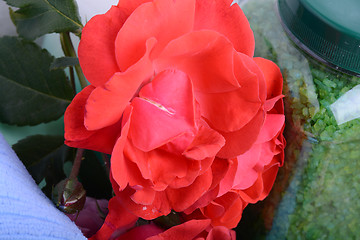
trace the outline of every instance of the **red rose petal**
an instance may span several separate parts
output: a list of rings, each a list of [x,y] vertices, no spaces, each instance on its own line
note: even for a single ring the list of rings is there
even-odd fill
[[[124,112],[124,116],[123,120],[124,124],[121,131],[121,135],[117,141],[113,150],[111,160],[111,169],[112,177],[119,186],[120,189],[124,189],[127,185],[129,181],[129,175],[127,170],[128,168],[126,159],[124,159],[124,154],[123,154],[127,137],[129,131],[131,115],[132,108],[129,104],[128,106]]]
[[[275,163],[272,166],[263,172],[260,172],[258,178],[254,184],[250,187],[247,189],[239,191],[241,198],[245,201],[249,203],[255,203],[264,199],[269,193],[274,183],[279,167],[279,163]]]
[[[236,175],[238,167],[238,163],[237,159],[229,159],[228,162],[228,168],[225,174],[219,181],[219,189],[217,197],[219,197],[223,195],[232,189],[234,185],[234,182]],[[224,159],[220,159],[223,161],[224,161]]]
[[[195,0],[170,1],[166,0],[155,0],[152,2],[145,3],[137,7],[127,20],[119,32],[115,42],[116,54],[116,59],[121,70],[124,71],[139,60],[145,51],[145,43],[148,38],[155,37],[158,41],[155,51],[160,51],[168,42],[188,32],[192,29],[194,16]]]
[[[147,51],[144,57],[136,64],[123,73],[117,73],[105,84],[96,88],[90,95],[86,104],[85,125],[88,130],[94,130],[102,128],[115,123],[115,122],[119,121],[126,106],[129,102],[136,94],[138,89],[143,82],[149,81],[153,74],[152,65],[148,57],[149,52],[153,47],[156,41],[153,37],[147,41]]]
[[[271,113],[279,113],[283,114],[284,112],[283,107],[283,103],[282,98],[285,96],[283,95],[279,95],[275,97],[270,99],[266,100],[264,107],[265,111],[270,112],[271,110]],[[281,109],[276,109],[275,105],[279,104],[279,102],[282,107]],[[274,111],[275,109],[275,112]]]
[[[233,58],[234,50],[232,44],[223,36],[216,32],[205,30],[203,31],[191,32],[180,37],[170,42],[163,51],[159,57],[153,61],[157,71],[161,71],[170,68],[175,68],[186,72],[192,81],[193,82],[195,91],[199,91],[207,93],[213,93],[230,91],[238,88],[239,84],[234,74],[233,63]]]
[[[242,154],[237,157],[238,165],[238,166],[233,184],[233,188],[238,189],[245,189],[251,186],[256,180],[258,176],[258,172],[254,168],[262,156],[261,155],[261,145],[257,144],[256,144],[249,150],[243,154]]]
[[[236,240],[236,235],[235,231],[229,229],[223,226],[217,226],[213,228],[212,228],[206,238],[206,240]]]
[[[245,99],[242,90],[228,92],[208,94],[198,93],[196,95],[198,102],[200,103],[202,115],[208,120],[209,125],[215,129],[221,132],[233,132],[242,129],[247,123],[251,124],[251,122],[258,113],[262,105],[260,102],[250,102]],[[257,126],[253,126],[256,132],[256,128],[261,128],[261,125]]]
[[[79,61],[82,69],[87,79],[92,85],[97,86],[101,85],[108,81],[113,74],[120,71],[117,64],[115,56],[115,49],[114,42],[119,31],[128,16],[123,10],[115,6],[113,6],[107,13],[93,17],[85,26],[82,31],[82,36],[78,50]]]
[[[182,154],[188,158],[194,159],[197,160],[202,160],[208,157],[214,157],[221,148],[225,144],[225,140],[222,135],[208,127],[209,126],[201,125],[196,136],[192,143],[188,146],[188,149]]]
[[[225,145],[220,151],[217,156],[221,158],[234,158],[239,155],[249,150],[256,140],[258,136],[264,121],[265,112],[259,111],[253,119],[246,125],[238,131],[226,133],[227,132],[220,132],[224,137],[226,141]]]
[[[126,162],[128,162],[128,165],[134,166],[132,167],[141,173],[140,174],[139,178],[142,179],[150,179],[152,178],[151,173],[151,171],[148,166],[149,165],[148,158],[148,153],[142,151],[136,148],[131,142],[128,138],[123,149],[123,152],[118,152],[119,154],[123,154]],[[139,185],[141,181],[137,178],[139,177],[131,176],[133,177],[128,181],[132,181],[131,185]],[[112,158],[116,157],[115,153],[114,153]],[[121,136],[123,136],[127,138],[126,134]]]
[[[148,224],[146,225],[142,225],[134,228],[123,234],[118,238],[115,239],[118,240],[143,240],[147,239],[152,236],[154,236],[163,232],[164,232],[164,230],[154,224]]]
[[[220,204],[215,202],[211,202],[209,205],[204,208],[204,212],[203,214],[207,217],[211,219],[218,218],[222,216],[225,212],[226,209]]]
[[[281,114],[266,114],[264,124],[261,130],[258,138],[255,143],[262,143],[268,141],[269,141],[275,137],[281,130],[284,125],[285,121],[285,116]]]
[[[171,211],[171,206],[169,206],[169,203],[166,194],[163,192],[157,192],[155,196],[154,201],[149,205],[136,204],[130,197],[134,194],[135,190],[131,189],[130,187],[126,188],[122,191],[117,193],[118,194],[116,195],[120,197],[122,202],[127,209],[137,216],[147,220],[151,220],[161,216],[168,215]]]
[[[108,207],[109,208],[109,212],[106,218],[104,223],[98,232],[94,236],[89,239],[94,240],[99,240],[110,239],[113,234],[120,234],[126,231],[134,225],[138,218],[138,217],[133,214],[126,209],[122,204],[119,197],[114,197],[110,199]]]
[[[152,204],[155,198],[156,193],[153,189],[149,188],[144,188],[140,190],[137,190],[131,197],[131,198],[135,203],[144,205],[148,205]]]
[[[140,92],[140,97],[136,98],[132,101],[133,111],[130,133],[131,138],[134,145],[141,150],[146,152],[161,146],[183,133],[194,131],[194,102],[191,82],[185,74],[179,71],[172,71],[168,70],[161,73],[150,83],[142,88]]]
[[[224,195],[220,197],[215,199],[212,204],[214,204],[206,207],[205,206],[204,212],[208,217],[212,219],[212,225],[215,226],[224,226],[230,229],[235,228],[238,224],[240,220],[242,215],[242,211],[245,207],[238,193],[234,192],[229,192]],[[225,210],[220,215],[220,211],[218,216],[214,215],[207,215],[208,212],[209,214],[209,207],[216,206],[214,205],[223,206],[221,207]]]
[[[264,74],[254,60],[248,56],[242,53],[234,53],[234,72],[237,79],[241,87],[242,93],[245,99],[250,102],[259,102],[264,103],[266,99],[266,84]]]
[[[254,53],[255,45],[254,37],[248,21],[246,17],[238,5],[239,4],[234,4],[230,6],[233,1],[231,0],[197,0],[196,3],[195,22],[194,27],[195,30],[207,29],[214,30],[220,33],[225,35],[233,44],[236,50],[245,54],[252,57]]]
[[[64,116],[65,130],[65,144],[72,147],[79,148],[83,148],[103,152],[111,155],[112,149],[116,142],[120,132],[121,127],[120,123],[115,124],[97,131],[89,131],[85,128],[84,123],[84,114],[85,110],[84,107],[88,97],[94,89],[94,86],[90,85],[76,95],[67,109]]]
[[[148,163],[148,167],[151,172],[153,184],[155,189],[158,184],[162,185],[163,184],[167,186],[172,183],[175,178],[184,178],[187,174],[188,167],[187,164],[187,159],[181,156],[174,155],[162,150],[155,150],[148,153],[147,155],[149,159]]]
[[[206,219],[204,220],[191,220],[179,225],[172,227],[164,232],[152,237],[151,237],[146,240],[183,240],[196,239],[197,235],[204,231],[210,224],[211,220],[210,219]]]
[[[207,158],[207,159],[200,161],[187,159],[186,164],[187,162],[187,171],[185,177],[181,178],[175,178],[169,185],[170,188],[176,189],[186,187],[193,183],[197,177],[201,174],[202,174],[201,170],[203,169],[207,170],[211,164],[212,163],[212,159],[211,158]]]
[[[257,64],[264,74],[266,82],[267,92],[267,99],[270,99],[279,95],[281,95],[282,92],[283,80],[281,72],[279,68],[276,64],[269,60],[256,57],[258,58],[254,58],[254,60]]]
[[[148,2],[152,2],[152,0],[130,0],[132,1],[124,0],[119,0],[117,7],[118,5],[118,7],[126,9],[127,11],[131,13],[139,6],[144,3]]]
[[[208,191],[211,185],[212,181],[212,174],[210,168],[208,171],[201,175],[197,177],[193,183],[187,187],[182,188],[178,189],[172,189],[170,188],[166,189],[166,194],[171,206],[175,211],[179,212],[183,211],[188,208],[193,204],[204,194]]]

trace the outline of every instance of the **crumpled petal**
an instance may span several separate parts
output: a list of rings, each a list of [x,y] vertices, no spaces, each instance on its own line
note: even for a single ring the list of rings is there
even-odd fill
[[[130,132],[130,136],[134,145],[141,150],[146,152],[161,146],[172,139],[185,132],[193,132],[195,125],[194,118],[195,114],[193,92],[191,81],[188,78],[183,72],[174,70],[169,70],[159,73],[152,82],[143,87],[139,94],[139,97],[134,99],[131,104],[134,107]]]

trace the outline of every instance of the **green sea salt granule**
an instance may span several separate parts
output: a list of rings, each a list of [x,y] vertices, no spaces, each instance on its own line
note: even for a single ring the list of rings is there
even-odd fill
[[[303,142],[294,147],[294,140],[300,136],[291,135],[287,137],[288,146],[297,158],[297,164],[293,170],[293,176],[290,180],[288,189],[281,194],[282,199],[278,206],[272,225],[272,229],[263,237],[267,239],[355,239],[360,236],[360,173],[360,119],[355,119],[338,125],[329,106],[354,87],[360,84],[360,78],[351,76],[334,71],[330,71],[325,67],[310,60],[288,39],[283,30],[276,9],[276,0],[250,0],[241,6],[249,20],[255,36],[256,48],[254,55],[270,59],[279,65],[284,77],[284,83],[287,123],[299,129],[296,134],[304,137]],[[284,161],[290,161],[287,156]]]

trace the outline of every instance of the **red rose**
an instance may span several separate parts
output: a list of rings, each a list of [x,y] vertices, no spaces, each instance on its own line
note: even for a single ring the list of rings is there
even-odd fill
[[[111,178],[115,193],[125,207],[137,216],[147,219],[152,219],[169,213],[172,209],[181,212],[198,204],[202,200],[208,203],[234,189],[246,202],[261,199],[271,187],[281,161],[281,152],[283,148],[282,130],[284,122],[281,96],[282,80],[279,70],[273,62],[253,58],[254,40],[248,21],[237,4],[231,5],[232,0],[120,0],[118,5],[111,8],[106,14],[95,16],[84,27],[79,48],[79,60],[85,75],[91,84],[77,95],[65,113],[65,140],[69,146],[91,149],[111,154]],[[213,164],[228,166],[218,171]],[[244,178],[244,172],[250,176]]]

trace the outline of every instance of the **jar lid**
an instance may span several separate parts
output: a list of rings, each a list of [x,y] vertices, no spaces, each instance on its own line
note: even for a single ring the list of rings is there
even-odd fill
[[[278,4],[280,16],[284,27],[290,38],[301,48],[309,54],[326,64],[336,69],[355,75],[360,76],[360,0],[279,0]]]

